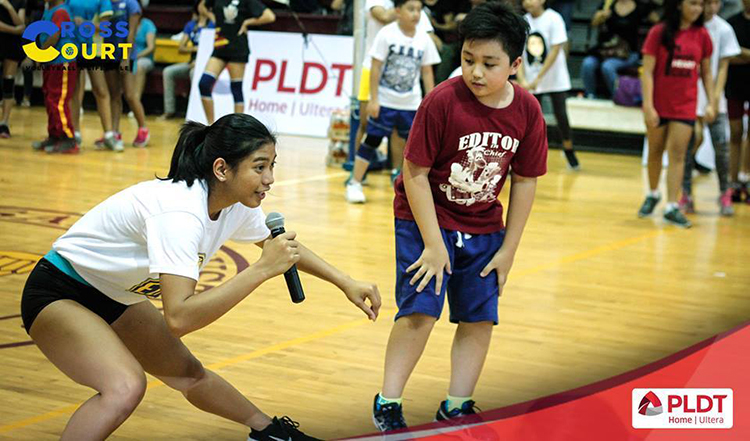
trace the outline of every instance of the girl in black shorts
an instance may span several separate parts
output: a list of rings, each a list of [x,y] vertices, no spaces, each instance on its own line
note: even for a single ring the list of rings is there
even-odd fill
[[[265,25],[275,21],[275,14],[259,0],[206,0],[205,6],[213,12],[215,19],[217,36],[213,53],[206,66],[205,71],[199,82],[199,88],[203,105],[208,123],[214,122],[214,109],[211,95],[216,80],[223,69],[227,67],[231,80],[231,91],[233,96],[235,113],[242,113],[244,109],[244,100],[242,87],[246,64],[250,53],[247,34],[248,27]]]

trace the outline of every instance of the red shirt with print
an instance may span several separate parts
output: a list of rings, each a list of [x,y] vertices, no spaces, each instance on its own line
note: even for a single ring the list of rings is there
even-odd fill
[[[486,234],[503,230],[503,208],[498,197],[510,169],[517,174],[526,177],[537,177],[546,173],[547,148],[546,126],[539,104],[535,98],[524,89],[514,84],[514,96],[510,105],[502,109],[491,108],[479,102],[460,77],[441,82],[421,103],[409,135],[404,158],[419,166],[431,168],[428,176],[436,209],[437,218],[440,228],[474,234]],[[414,220],[407,198],[402,177],[396,180],[396,194],[394,202],[394,214],[397,219]]]
[[[667,49],[661,42],[664,24],[660,23],[652,27],[648,34],[642,50],[643,55],[650,55],[655,57],[653,102],[656,110],[661,118],[694,120],[696,116],[698,89],[697,83],[699,76],[701,60],[711,57],[712,45],[710,34],[703,26],[698,27],[693,26],[685,30],[681,30],[676,34],[674,54],[671,58]]]

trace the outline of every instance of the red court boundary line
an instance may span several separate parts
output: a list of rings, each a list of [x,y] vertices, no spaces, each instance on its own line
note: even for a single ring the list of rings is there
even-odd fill
[[[666,357],[630,371],[584,386],[544,397],[534,399],[481,413],[484,423],[502,420],[524,414],[534,413],[552,407],[574,401],[621,385],[652,373],[677,362],[697,352],[750,326],[750,320],[729,330],[715,335]],[[402,435],[414,432],[437,428],[445,428],[445,423],[430,423],[410,428],[406,431],[398,431],[392,433],[395,435]],[[371,433],[348,438],[351,439],[378,436],[383,436],[383,433]],[[532,408],[531,412],[527,411]]]
[[[677,362],[693,354],[750,326],[749,321],[734,328],[704,340],[657,361],[621,374],[591,384],[567,391],[494,410],[482,414],[492,417],[493,420],[511,417],[526,413],[525,410],[533,404],[534,412],[565,403],[606,390],[616,387],[654,372]]]

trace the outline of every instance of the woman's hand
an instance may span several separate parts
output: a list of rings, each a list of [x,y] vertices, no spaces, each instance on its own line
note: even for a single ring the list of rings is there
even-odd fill
[[[440,296],[442,285],[443,275],[444,271],[451,275],[451,268],[449,255],[444,245],[432,248],[426,247],[417,261],[407,268],[406,272],[410,273],[415,270],[417,271],[409,282],[412,286],[421,279],[421,281],[417,287],[416,291],[421,292],[428,284],[434,275],[436,277],[435,294]]]
[[[375,283],[362,282],[349,278],[342,288],[347,298],[367,315],[370,320],[374,321],[377,319],[381,305],[381,300],[379,291]],[[364,301],[369,299],[369,305]]]
[[[490,274],[493,270],[496,271],[498,282],[498,296],[502,296],[503,288],[507,280],[508,274],[512,266],[514,258],[514,254],[506,251],[501,247],[495,254],[490,262],[483,269],[480,274],[481,277],[485,277]]]
[[[266,240],[263,246],[263,251],[258,263],[261,266],[269,273],[269,277],[274,277],[284,273],[300,260],[299,248],[299,244],[295,239],[297,233],[290,231],[282,234],[274,238]]]

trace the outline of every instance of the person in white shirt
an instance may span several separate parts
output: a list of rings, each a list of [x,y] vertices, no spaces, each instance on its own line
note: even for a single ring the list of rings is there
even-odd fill
[[[183,126],[166,178],[143,182],[115,194],[92,209],[55,242],[51,251],[38,263],[27,280],[22,297],[22,317],[25,328],[44,355],[72,380],[98,391],[72,415],[60,438],[64,440],[105,439],[133,412],[146,391],[146,371],[181,393],[196,407],[252,428],[250,440],[284,439],[297,440],[314,439],[302,434],[288,417],[271,419],[222,378],[205,368],[181,341],[181,337],[216,321],[265,282],[297,264],[299,269],[334,284],[372,320],[376,320],[381,302],[375,284],[356,281],[311,252],[296,240],[294,231],[271,238],[260,205],[274,181],[273,173],[276,155],[276,139],[264,125],[250,115],[236,113],[224,116],[209,127],[191,121]],[[199,272],[227,239],[257,243],[263,250],[260,259],[226,282],[203,293],[195,294]],[[163,316],[148,299],[162,298]]]
[[[352,175],[346,186],[345,199],[351,203],[364,203],[366,199],[362,187],[362,181],[370,164],[376,157],[378,147],[384,137],[388,137],[395,128],[399,137],[398,148],[392,148],[391,153],[394,168],[393,179],[397,176],[403,161],[403,148],[422,97],[420,78],[424,82],[426,95],[435,87],[432,66],[440,62],[440,57],[433,41],[419,25],[423,2],[419,0],[395,0],[397,21],[381,28],[376,37],[369,54],[371,58],[371,75],[370,79],[371,95],[367,112],[369,116],[365,139],[358,148]]]
[[[359,122],[355,139],[355,146],[359,146],[366,132],[368,119],[368,105],[370,98],[370,91],[371,61],[370,52],[377,35],[383,27],[394,22],[397,18],[393,0],[366,0],[365,6],[366,12],[365,55],[362,66],[357,98],[359,102]],[[439,41],[427,14],[422,10],[417,28],[427,33],[435,42]],[[398,143],[398,137],[395,133],[391,138],[391,143]]]
[[[727,135],[728,128],[727,107],[727,100],[724,93],[730,59],[741,53],[741,48],[731,25],[718,15],[722,2],[721,0],[706,0],[704,4],[705,27],[708,31],[712,41],[714,49],[711,55],[711,71],[716,73],[714,91],[714,96],[718,97],[718,108],[713,109],[717,119],[708,125],[714,151],[717,176],[719,182],[720,196],[718,200],[721,216],[732,216],[734,212],[732,205],[732,190],[729,186],[729,155]],[[691,214],[695,212],[694,203],[692,196],[692,174],[695,162],[694,152],[703,142],[705,108],[709,105],[702,82],[698,81],[699,89],[697,115],[693,136],[686,156],[682,187],[683,191],[678,206],[686,213]]]
[[[534,94],[541,104],[541,100],[544,95],[549,95],[551,99],[557,126],[561,136],[564,153],[570,169],[579,170],[580,166],[574,150],[569,122],[565,103],[567,95],[571,88],[571,84],[565,52],[563,48],[568,40],[564,20],[559,13],[551,9],[545,9],[546,0],[523,0],[523,8],[527,11],[525,17],[530,26],[530,33],[527,42],[527,46],[523,56],[523,63],[517,74],[517,80],[520,85]]]

